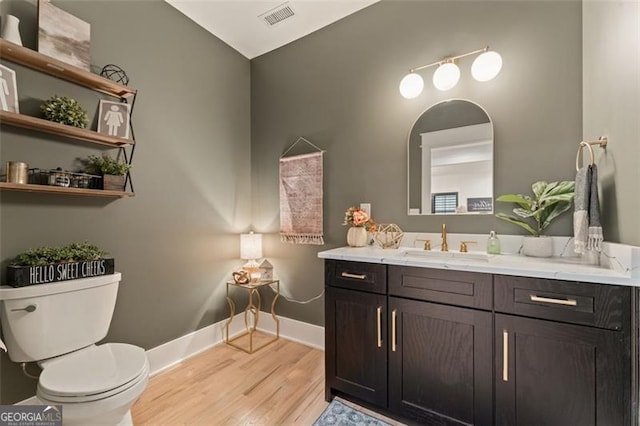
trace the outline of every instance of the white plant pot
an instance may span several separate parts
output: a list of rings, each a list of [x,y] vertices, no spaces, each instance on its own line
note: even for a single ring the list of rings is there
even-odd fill
[[[19,24],[20,22],[18,18],[12,15],[5,15],[2,24],[2,30],[0,36],[4,39],[18,45],[22,46],[22,42],[19,30]]]
[[[553,240],[551,237],[545,236],[536,237],[528,236],[524,237],[522,251],[525,256],[546,258],[544,257],[552,257],[554,252]]]
[[[348,229],[347,238],[347,242],[349,246],[354,247],[362,247],[366,246],[368,231],[363,227],[352,227]]]

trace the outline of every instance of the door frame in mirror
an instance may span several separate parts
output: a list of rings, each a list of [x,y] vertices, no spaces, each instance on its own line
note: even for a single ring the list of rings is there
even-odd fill
[[[424,117],[426,113],[441,105],[454,101],[468,103],[478,110],[475,117],[470,119],[468,126],[483,123],[490,123],[491,127],[490,132],[492,145],[491,152],[491,198],[494,199],[494,181],[495,133],[492,119],[486,109],[481,105],[471,100],[463,98],[449,98],[449,99],[438,101],[426,108],[416,119],[413,123],[408,133],[407,140],[407,211],[408,215],[437,215],[466,214],[473,215],[493,213],[493,201],[492,199],[490,211],[443,213],[422,213],[424,204],[422,199],[423,192],[422,188],[423,180],[422,154],[414,156],[412,161],[412,140],[421,146],[421,140],[416,142],[416,138],[425,133],[463,126],[451,124],[443,124],[439,127],[431,128],[416,132],[416,127]],[[414,182],[412,186],[412,174],[414,178]],[[412,189],[414,194],[412,199]],[[416,172],[418,176],[416,180]]]

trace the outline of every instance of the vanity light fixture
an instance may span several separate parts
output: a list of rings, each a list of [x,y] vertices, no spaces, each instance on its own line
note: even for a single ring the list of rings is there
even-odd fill
[[[439,90],[444,91],[452,89],[458,83],[460,76],[460,70],[454,61],[467,56],[479,54],[472,64],[471,73],[474,79],[481,82],[489,81],[495,77],[500,71],[502,67],[502,58],[496,51],[489,51],[488,45],[487,47],[459,55],[448,57],[436,62],[410,69],[409,74],[404,77],[400,83],[399,89],[402,96],[408,99],[414,98],[420,95],[424,87],[424,83],[422,77],[415,72],[434,66],[438,66],[433,76],[433,84]]]

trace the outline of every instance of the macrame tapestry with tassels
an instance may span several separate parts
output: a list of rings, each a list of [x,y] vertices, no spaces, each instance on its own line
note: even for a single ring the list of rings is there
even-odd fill
[[[323,151],[314,153],[280,158],[279,170],[280,174],[280,207],[281,241],[296,244],[304,244],[323,245]]]

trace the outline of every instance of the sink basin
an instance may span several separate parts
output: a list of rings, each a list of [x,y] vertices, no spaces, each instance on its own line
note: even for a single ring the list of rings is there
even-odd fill
[[[486,253],[480,252],[456,252],[452,251],[444,252],[435,250],[431,251],[419,249],[401,248],[397,256],[427,259],[458,260],[488,261],[490,256]]]

